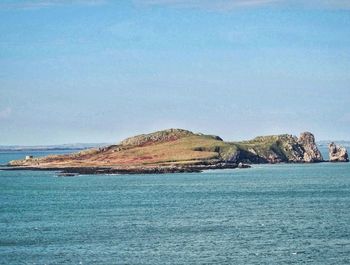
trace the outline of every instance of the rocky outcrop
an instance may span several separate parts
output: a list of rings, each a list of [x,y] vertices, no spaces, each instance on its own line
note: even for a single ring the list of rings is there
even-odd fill
[[[311,162],[319,162],[323,161],[323,158],[321,152],[319,151],[317,146],[315,142],[315,138],[313,134],[309,132],[303,132],[305,133],[301,133],[300,138],[299,136],[298,142],[301,146],[303,149],[303,158],[304,162],[310,163]]]
[[[157,144],[165,142],[175,141],[182,138],[192,136],[206,137],[206,138],[220,141],[224,140],[218,136],[214,135],[207,135],[200,133],[194,133],[190,131],[182,129],[166,129],[168,130],[164,130],[151,133],[147,134],[143,134],[127,138],[119,143],[122,146],[144,146],[152,144]]]
[[[329,144],[329,156],[330,162],[349,162],[349,159],[347,151],[345,147],[339,146],[332,142],[332,143]]]
[[[236,143],[238,148],[235,152],[228,156],[231,162],[260,163],[279,163],[283,162],[288,163],[311,163],[323,161],[323,158],[315,142],[314,135],[309,132],[303,132],[299,138],[292,135],[286,134],[281,135],[261,136],[257,137],[252,140]]]
[[[158,143],[177,140],[178,139],[189,136],[194,135],[194,133],[190,131],[181,129],[167,129],[169,130],[165,130],[152,133],[148,134],[143,134],[132,137],[126,138],[125,140],[121,141],[120,145],[125,146],[141,146],[154,143]]]

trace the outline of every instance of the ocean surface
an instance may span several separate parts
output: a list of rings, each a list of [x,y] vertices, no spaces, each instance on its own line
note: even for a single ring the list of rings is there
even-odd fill
[[[321,163],[306,165],[257,165],[250,169],[207,171],[203,173],[152,175],[107,175],[67,177],[57,177],[56,172],[10,171],[0,171],[0,264],[179,264],[350,264],[350,163],[340,164]],[[12,159],[25,157],[23,152],[2,152],[0,156],[0,165]],[[35,156],[48,154],[44,152],[34,152]]]

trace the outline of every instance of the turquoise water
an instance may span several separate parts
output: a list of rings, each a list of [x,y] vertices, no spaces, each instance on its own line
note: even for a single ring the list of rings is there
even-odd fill
[[[323,163],[308,165],[285,165],[255,166],[251,169],[210,171],[190,174],[99,176],[57,177],[54,172],[0,171],[0,264],[328,264],[350,264],[350,164],[333,164]],[[23,155],[1,153],[0,160],[5,162],[10,157]]]

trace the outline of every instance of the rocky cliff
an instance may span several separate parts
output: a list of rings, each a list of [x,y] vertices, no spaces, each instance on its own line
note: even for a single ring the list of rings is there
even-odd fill
[[[300,136],[298,140],[298,144],[300,145],[303,150],[303,158],[304,162],[319,162],[323,161],[323,159],[322,155],[317,146],[315,142],[315,138],[313,134],[309,132],[305,132],[300,135]]]
[[[252,140],[234,143],[238,148],[236,153],[232,153],[229,157],[230,161],[252,163],[279,163],[283,162],[304,163],[322,162],[323,160],[322,156],[316,145],[314,136],[309,132],[303,132],[299,138],[286,134],[282,135],[262,136],[257,137]]]
[[[347,151],[345,147],[339,146],[332,142],[329,146],[329,154],[330,162],[349,162],[349,159]]]

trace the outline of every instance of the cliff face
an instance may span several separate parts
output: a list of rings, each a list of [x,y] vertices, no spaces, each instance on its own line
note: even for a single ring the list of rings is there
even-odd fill
[[[199,134],[180,129],[170,129],[153,133],[140,135],[126,139],[119,144],[97,149],[92,149],[73,154],[49,156],[40,158],[34,158],[23,160],[10,161],[10,165],[15,166],[38,168],[85,168],[89,167],[100,168],[111,168],[125,171],[137,169],[142,171],[155,169],[165,172],[167,171],[162,169],[177,168],[185,169],[188,168],[213,168],[234,167],[241,163],[270,163],[291,162],[298,163],[323,161],[322,157],[316,146],[314,136],[310,133],[303,133],[299,138],[287,134],[283,135],[261,136],[249,141],[237,142],[224,142],[220,137],[216,136]]]
[[[283,162],[304,163],[321,162],[323,159],[321,154],[316,145],[314,136],[308,132],[303,132],[299,138],[287,134],[283,135],[261,136],[249,141],[235,143],[239,148],[236,153],[230,156],[231,161],[253,163],[279,163]]]
[[[318,149],[318,148],[315,142],[315,138],[313,134],[309,132],[305,132],[300,135],[298,142],[302,148],[304,152],[303,157],[304,162],[319,162],[323,161],[323,159],[322,155]]]
[[[349,162],[349,159],[347,151],[345,147],[339,146],[332,142],[329,146],[329,152],[330,162]]]

